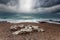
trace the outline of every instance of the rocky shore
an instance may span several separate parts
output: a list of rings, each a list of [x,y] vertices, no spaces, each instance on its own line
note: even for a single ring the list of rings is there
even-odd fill
[[[4,22],[0,22],[0,40],[60,40],[60,25],[58,24],[46,23],[31,23],[33,22],[29,23],[31,22],[18,23],[14,23]],[[21,25],[19,24],[29,25],[30,24],[36,26],[38,26],[44,29],[46,31],[44,32],[34,32],[26,34],[18,35],[13,35],[11,30],[10,32],[10,27],[13,25]]]

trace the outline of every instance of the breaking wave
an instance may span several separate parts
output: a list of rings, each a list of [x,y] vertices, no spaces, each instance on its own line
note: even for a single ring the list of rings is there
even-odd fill
[[[44,22],[56,24],[60,24],[60,19],[32,19],[22,20],[21,18],[21,20],[9,19],[0,19],[0,21],[6,21],[12,23],[16,23],[27,22],[34,22],[35,23]]]

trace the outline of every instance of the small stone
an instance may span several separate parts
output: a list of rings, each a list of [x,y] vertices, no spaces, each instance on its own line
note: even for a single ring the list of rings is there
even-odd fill
[[[40,31],[42,32],[46,31],[44,29],[40,28]]]

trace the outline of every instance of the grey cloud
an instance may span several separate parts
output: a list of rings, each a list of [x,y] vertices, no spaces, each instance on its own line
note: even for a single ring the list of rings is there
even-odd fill
[[[7,4],[7,2],[11,1],[9,0],[0,0],[0,4]]]
[[[39,12],[39,13],[57,13],[57,12],[60,12],[60,5],[56,5],[55,3],[60,2],[59,0],[39,0],[37,1],[38,3],[34,5],[37,5],[37,7],[33,10],[33,12]],[[0,4],[0,11],[9,11],[9,12],[15,12],[15,11],[18,12],[16,9],[16,5],[13,5],[13,1],[12,4],[8,4],[8,3],[11,3],[9,2],[7,3],[7,5],[4,5],[4,4]],[[55,4],[54,6],[49,6],[49,5],[52,5]],[[40,7],[40,6],[43,6],[43,7]],[[49,7],[47,7],[48,5]],[[15,0],[16,1],[16,0]],[[38,1],[39,1],[39,2]],[[51,4],[50,4],[51,3]],[[59,3],[58,3],[59,4]],[[38,4],[38,5],[37,5]],[[43,5],[44,5],[44,6]],[[46,6],[46,7],[45,7]]]
[[[9,6],[2,4],[0,4],[0,11],[7,12],[15,12],[16,10],[16,6]]]
[[[38,3],[34,3],[38,6],[36,7],[48,7],[60,4],[60,0],[32,0],[37,2]],[[0,0],[0,3],[5,4],[6,4],[10,1],[15,1],[17,5],[18,1],[19,0]]]
[[[60,12],[60,5],[58,5],[50,7],[46,8],[42,8],[42,7],[35,9],[32,10],[32,12],[39,13],[56,13]],[[15,6],[10,6],[2,5],[1,3],[0,7],[0,11],[4,11],[11,12],[18,12],[20,10],[17,10]]]
[[[55,13],[60,12],[60,5],[55,5],[57,6],[54,6],[46,8],[37,8],[36,11],[42,13]]]
[[[60,4],[60,0],[37,0],[36,6],[37,5],[39,5],[35,7],[49,7],[53,6],[58,5]]]

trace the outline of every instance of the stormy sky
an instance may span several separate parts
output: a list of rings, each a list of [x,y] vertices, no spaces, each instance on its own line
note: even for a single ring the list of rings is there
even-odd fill
[[[34,4],[32,5],[34,5],[34,9],[33,12],[46,13],[59,13],[60,11],[60,0],[33,0]],[[20,0],[0,0],[0,11],[4,11],[15,12],[13,11],[17,12],[18,6],[18,1]]]

